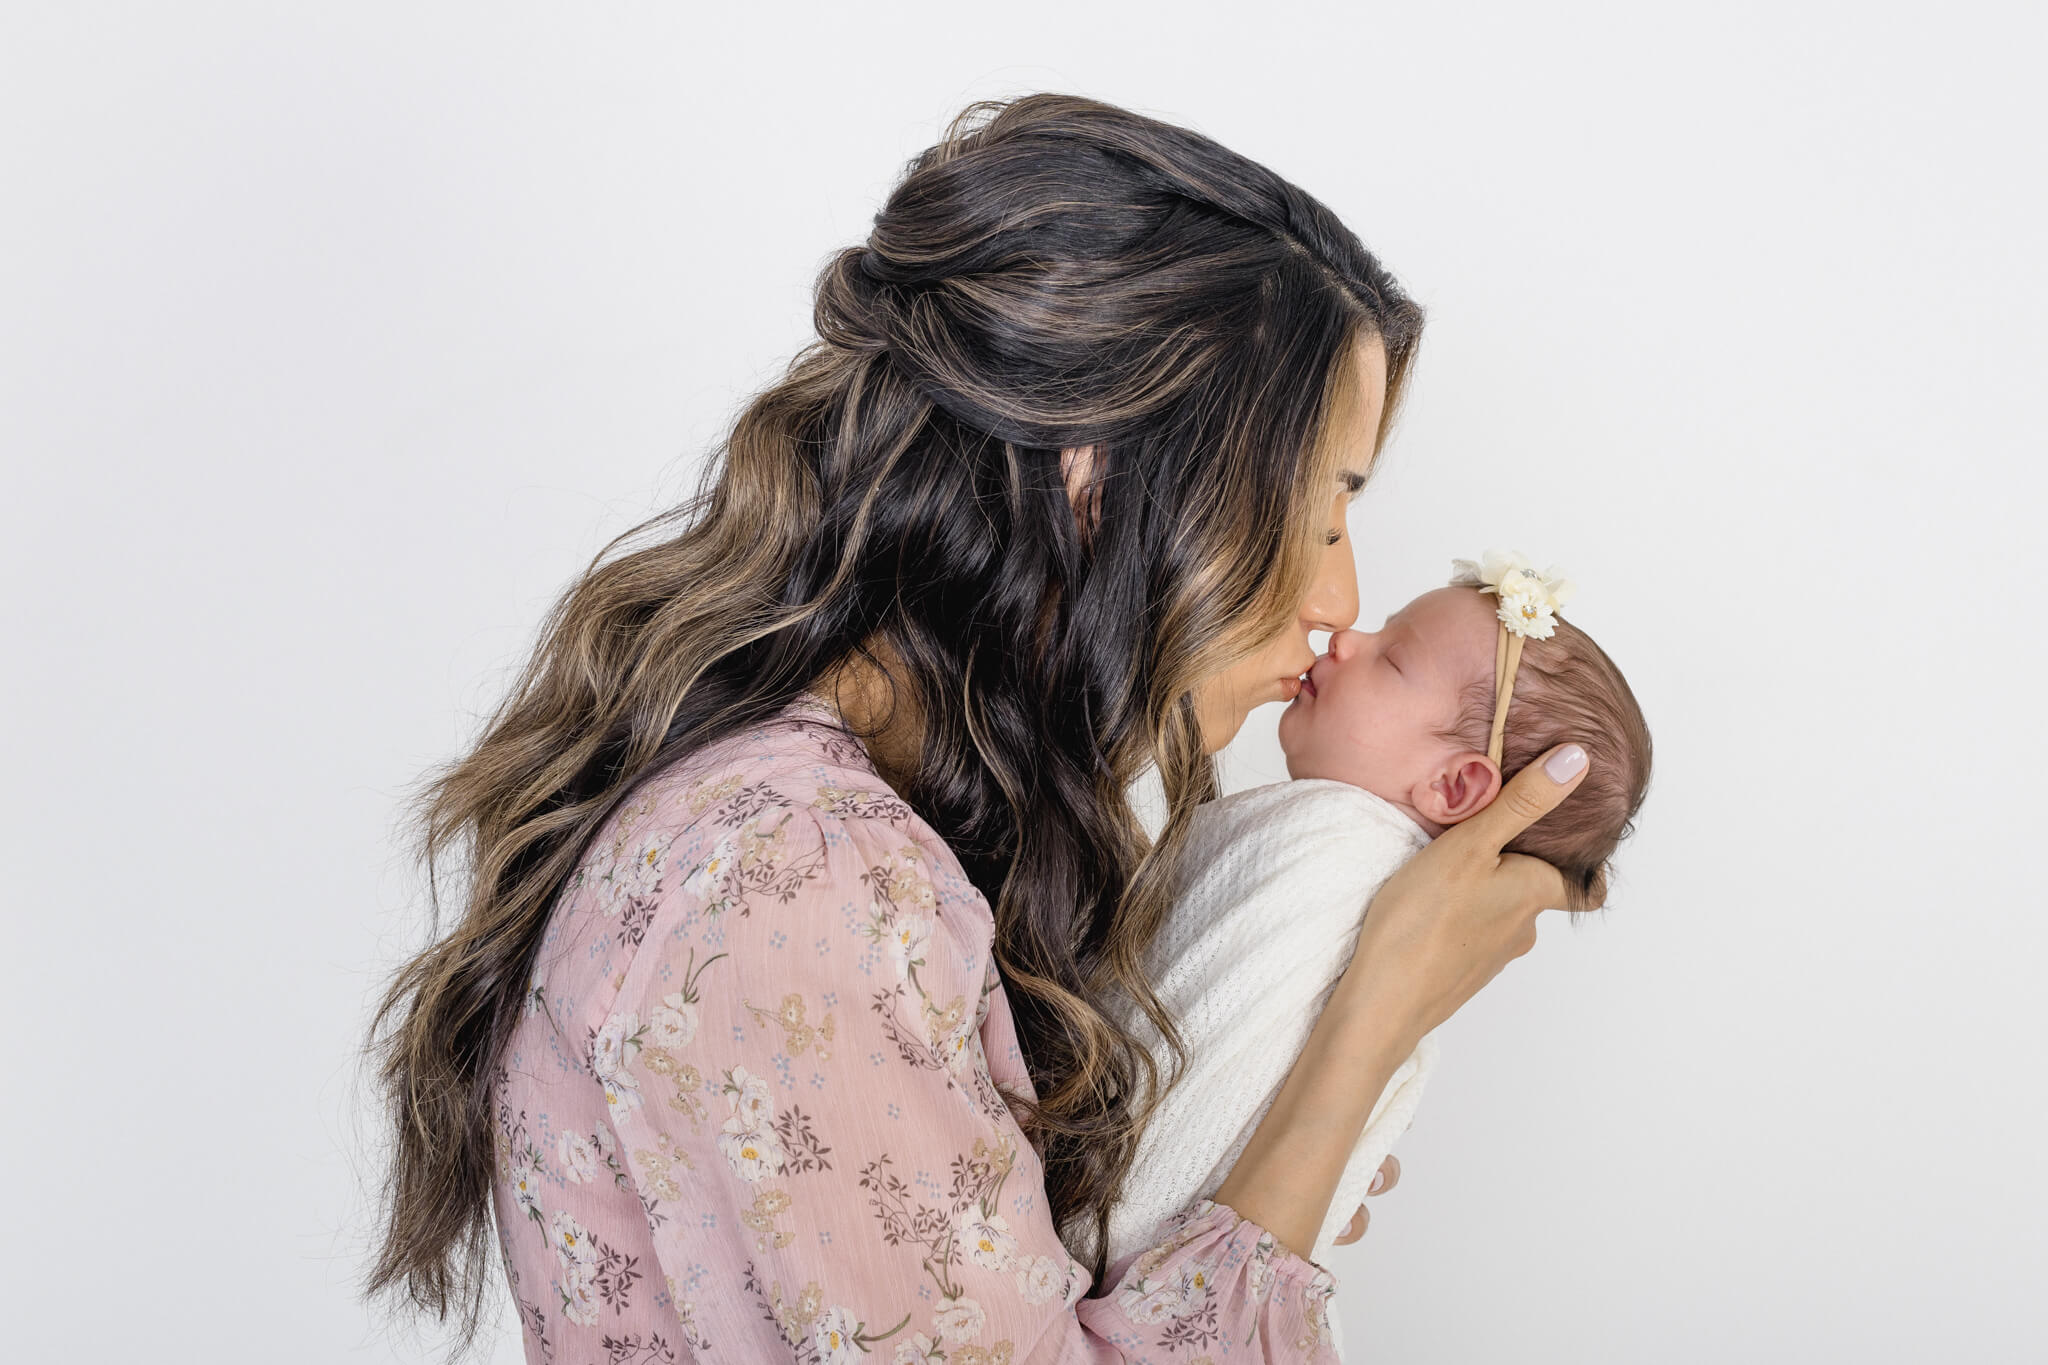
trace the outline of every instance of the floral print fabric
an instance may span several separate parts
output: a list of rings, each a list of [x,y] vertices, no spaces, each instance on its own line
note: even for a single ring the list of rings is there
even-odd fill
[[[1108,1269],[1116,1288],[1091,1300],[1089,1276],[1059,1241],[1044,1194],[1041,1163],[1002,1097],[1033,1094],[994,959],[992,914],[941,839],[878,778],[863,748],[820,700],[806,696],[764,725],[694,754],[644,784],[601,833],[553,912],[517,1031],[495,1078],[495,1207],[504,1263],[533,1365],[796,1361],[808,1365],[1006,1365],[1011,1362],[1330,1362],[1329,1276],[1220,1203],[1202,1199],[1171,1221],[1166,1241]]]

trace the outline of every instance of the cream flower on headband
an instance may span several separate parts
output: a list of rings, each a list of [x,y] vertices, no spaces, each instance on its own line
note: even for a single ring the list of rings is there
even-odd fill
[[[1563,576],[1555,564],[1538,573],[1521,553],[1487,550],[1481,563],[1462,559],[1453,559],[1454,582],[1467,584],[1497,595],[1496,616],[1510,632],[1527,638],[1548,639],[1554,634],[1555,613],[1573,596],[1577,586]]]

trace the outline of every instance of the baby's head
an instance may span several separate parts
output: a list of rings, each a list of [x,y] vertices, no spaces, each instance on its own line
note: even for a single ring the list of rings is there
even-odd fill
[[[1338,630],[1280,721],[1278,736],[1293,778],[1332,778],[1364,788],[1404,810],[1433,837],[1485,808],[1523,767],[1559,743],[1578,742],[1590,756],[1590,771],[1569,799],[1507,846],[1550,862],[1562,871],[1579,910],[1605,901],[1608,860],[1631,828],[1649,781],[1652,738],[1623,674],[1589,636],[1559,616],[1549,639],[1526,638],[1514,678],[1499,767],[1487,755],[1495,703],[1496,597],[1457,583],[1420,596],[1390,616],[1379,631]]]

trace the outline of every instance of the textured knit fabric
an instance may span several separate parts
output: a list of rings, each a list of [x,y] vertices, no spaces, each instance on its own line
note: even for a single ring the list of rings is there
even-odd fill
[[[1362,788],[1331,780],[1303,779],[1249,789],[1207,803],[1198,810],[1173,911],[1146,955],[1147,979],[1176,1019],[1188,1057],[1186,1069],[1148,1125],[1109,1228],[1111,1259],[1154,1241],[1178,1209],[1220,1186],[1269,1107],[1350,959],[1367,904],[1391,873],[1430,842],[1426,832],[1398,808]],[[1414,1113],[1439,1045],[1427,1034],[1386,1085],[1351,1156],[1309,1256],[1320,1263],[1356,1211],[1373,1176]],[[1134,1009],[1127,1014],[1133,1028],[1151,1041],[1163,1076],[1171,1058],[1155,1030]]]
[[[798,1361],[810,1365],[999,1365],[1003,1362],[1331,1362],[1330,1276],[1224,1205],[1195,1198],[1109,1276],[1113,1287],[1099,1299],[1057,1235],[1045,1195],[1042,1164],[1001,1094],[1033,1095],[992,953],[993,916],[947,846],[877,776],[864,750],[821,702],[805,698],[766,723],[678,761],[640,786],[603,829],[553,909],[518,1028],[495,1080],[495,1209],[504,1261],[532,1365]]]

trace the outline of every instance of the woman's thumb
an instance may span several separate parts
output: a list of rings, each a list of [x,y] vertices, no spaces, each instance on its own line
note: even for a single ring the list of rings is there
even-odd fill
[[[1574,742],[1554,748],[1516,774],[1491,804],[1462,824],[1470,832],[1466,837],[1479,841],[1489,852],[1496,853],[1563,801],[1584,777],[1589,762],[1585,749]]]

